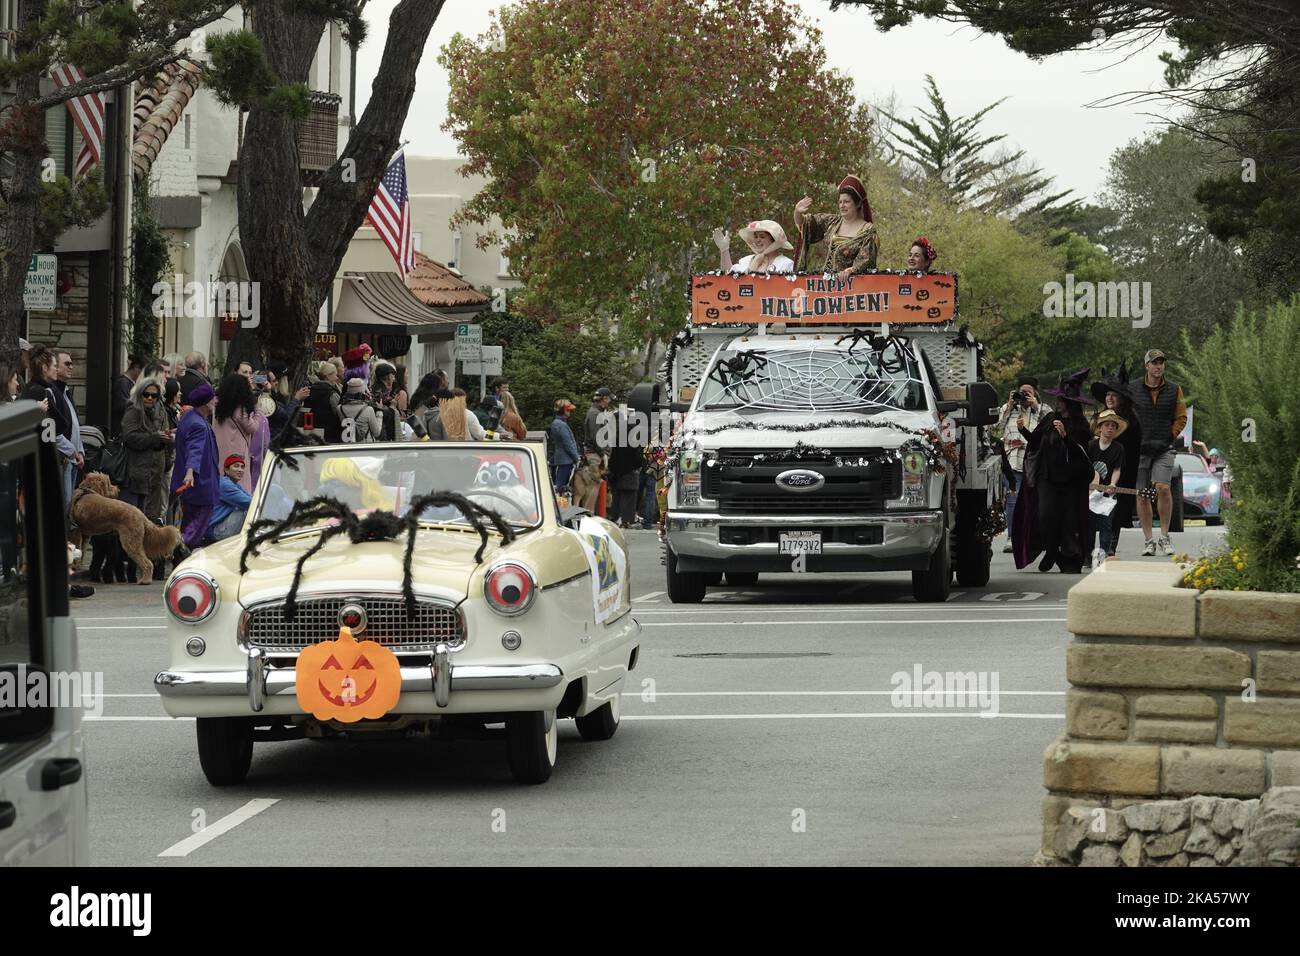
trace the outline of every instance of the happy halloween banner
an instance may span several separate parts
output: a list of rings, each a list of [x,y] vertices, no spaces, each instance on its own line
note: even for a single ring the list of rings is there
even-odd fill
[[[691,322],[699,325],[745,323],[839,324],[870,323],[942,324],[956,319],[957,277],[955,273],[883,273],[853,276],[843,281],[818,274],[790,275],[707,274],[691,276]]]

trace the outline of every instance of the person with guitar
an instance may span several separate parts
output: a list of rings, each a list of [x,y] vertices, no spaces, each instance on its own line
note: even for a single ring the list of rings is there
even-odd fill
[[[1102,547],[1109,554],[1116,554],[1122,529],[1131,528],[1136,511],[1137,466],[1141,456],[1142,430],[1131,400],[1128,369],[1126,361],[1111,375],[1103,367],[1100,379],[1091,385],[1092,395],[1103,407],[1116,413],[1126,424],[1116,439],[1125,451],[1125,465],[1122,478],[1114,482],[1119,499],[1111,515],[1111,540]],[[1154,500],[1154,489],[1149,489],[1149,500]]]
[[[1113,496],[1115,488],[1120,482],[1127,464],[1125,448],[1115,440],[1127,427],[1127,422],[1114,411],[1107,409],[1100,412],[1094,419],[1091,427],[1094,437],[1088,444],[1088,456],[1092,463],[1095,474],[1092,484],[1092,490],[1101,490],[1104,495]],[[1095,511],[1090,511],[1091,534],[1090,539],[1090,552],[1095,555],[1098,548],[1105,552],[1106,557],[1114,556],[1111,522],[1112,514],[1100,514]]]

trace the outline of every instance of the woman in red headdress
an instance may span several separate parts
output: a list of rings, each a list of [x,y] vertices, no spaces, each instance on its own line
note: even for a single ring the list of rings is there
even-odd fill
[[[798,272],[821,271],[843,280],[852,275],[864,274],[875,269],[879,242],[864,184],[858,176],[848,175],[839,185],[838,214],[808,214],[813,199],[806,196],[796,204],[794,220],[800,236],[795,258]],[[811,247],[826,238],[827,242],[825,256],[814,260],[811,255]]]

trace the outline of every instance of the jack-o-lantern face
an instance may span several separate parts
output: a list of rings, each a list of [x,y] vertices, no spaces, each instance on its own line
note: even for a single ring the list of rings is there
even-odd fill
[[[323,642],[306,648],[299,654],[295,672],[296,694],[300,707],[318,719],[350,722],[383,716],[396,705],[401,691],[400,663],[392,652],[374,641],[356,642],[349,627],[343,626],[336,640]]]

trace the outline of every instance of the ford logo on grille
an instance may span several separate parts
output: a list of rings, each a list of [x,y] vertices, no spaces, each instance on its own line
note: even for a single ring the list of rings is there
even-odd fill
[[[339,626],[346,626],[355,634],[360,634],[366,629],[368,619],[366,611],[360,604],[350,603],[344,605],[340,610],[338,616]]]
[[[817,472],[805,469],[796,469],[783,472],[776,476],[775,481],[778,486],[788,491],[799,493],[813,491],[821,488],[825,483],[825,477]]]

